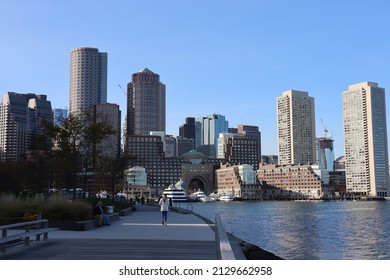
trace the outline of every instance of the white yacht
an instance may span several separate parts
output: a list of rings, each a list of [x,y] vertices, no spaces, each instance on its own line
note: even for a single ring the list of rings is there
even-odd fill
[[[205,202],[207,201],[207,197],[205,193],[203,191],[199,190],[199,191],[193,193],[189,195],[189,200],[194,201],[198,201]]]
[[[234,201],[234,197],[231,195],[221,195],[219,198],[220,201],[231,202],[229,201]]]
[[[175,186],[171,184],[170,186],[163,191],[164,192],[162,193],[167,195],[167,198],[172,199],[173,202],[184,202],[188,201],[188,197],[185,191],[181,188]]]

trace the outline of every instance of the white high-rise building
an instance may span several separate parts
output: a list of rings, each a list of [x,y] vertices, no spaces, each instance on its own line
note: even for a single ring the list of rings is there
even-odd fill
[[[312,164],[316,162],[315,113],[314,102],[314,98],[309,96],[308,93],[303,91],[290,90],[283,92],[281,97],[277,97],[277,118],[278,140],[278,162],[282,165],[305,164]]]
[[[74,48],[70,54],[70,79],[69,102],[69,114],[79,114],[87,110],[92,109],[94,105],[108,102],[107,101],[107,53],[102,53],[96,48]]]
[[[348,90],[342,93],[344,123],[346,184],[347,192],[371,196],[385,197],[389,195],[389,174],[388,151],[385,94],[385,89],[378,87],[378,83],[368,82],[361,83],[349,86]]]

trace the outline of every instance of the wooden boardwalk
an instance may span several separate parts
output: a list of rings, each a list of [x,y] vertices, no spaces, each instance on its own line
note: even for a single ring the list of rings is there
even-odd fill
[[[0,255],[0,259],[15,260],[216,260],[216,244],[212,241],[197,241],[175,240],[130,240],[122,239],[118,240],[108,239],[82,239],[54,239],[43,242],[37,242],[41,244],[31,244],[30,248],[21,247],[12,252]]]
[[[192,214],[183,214],[172,212],[168,213],[168,226],[161,226],[161,215],[157,207],[143,206],[128,216],[121,217],[110,226],[92,229],[87,231],[57,231],[49,234],[49,240],[33,242],[29,247],[19,246],[11,248],[4,254],[0,254],[0,260],[213,260],[217,259],[217,246],[215,240],[215,234],[212,228],[207,222]]]

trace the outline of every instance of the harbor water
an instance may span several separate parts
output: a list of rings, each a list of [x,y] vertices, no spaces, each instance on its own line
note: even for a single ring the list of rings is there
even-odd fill
[[[180,207],[192,209],[196,213],[212,221],[216,220],[214,215],[219,212],[226,231],[246,241],[256,245],[285,259],[292,260],[390,260],[390,201],[384,201],[272,201],[250,202],[243,201],[225,202],[216,202],[200,202],[187,204],[181,203]]]

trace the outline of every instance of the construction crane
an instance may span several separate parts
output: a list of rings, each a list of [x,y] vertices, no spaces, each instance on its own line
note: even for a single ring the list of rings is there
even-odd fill
[[[321,117],[321,122],[325,133],[328,133],[328,131],[324,124],[323,120]]]
[[[325,136],[325,137],[329,137],[329,135],[328,130],[324,124],[323,120],[321,117],[321,122],[324,130]]]
[[[118,85],[120,89],[121,89],[125,96],[127,96],[126,92],[125,91],[119,83]]]

